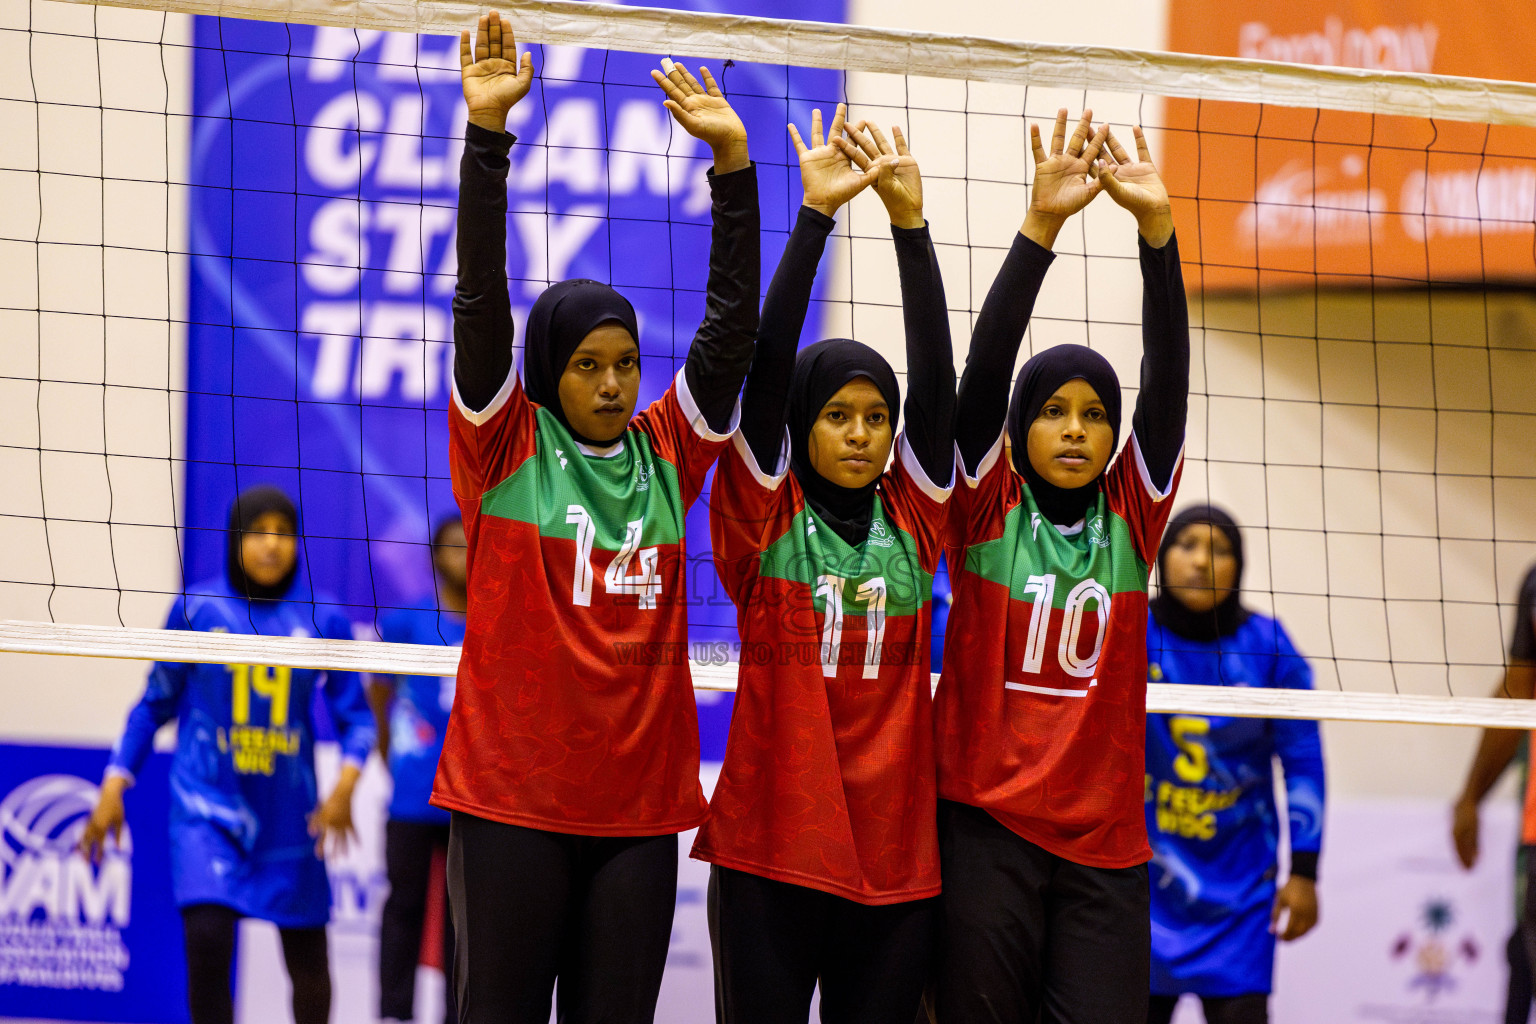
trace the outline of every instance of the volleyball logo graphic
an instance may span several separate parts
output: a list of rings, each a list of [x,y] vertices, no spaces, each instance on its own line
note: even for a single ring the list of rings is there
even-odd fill
[[[119,932],[130,920],[132,879],[130,832],[125,825],[119,846],[110,844],[99,865],[91,864],[75,850],[98,795],[97,786],[75,775],[42,775],[22,783],[0,799],[0,983],[40,988],[121,990],[129,954]]]
[[[1453,904],[1444,898],[1432,898],[1421,909],[1419,933],[1408,931],[1399,936],[1392,948],[1392,959],[1410,961],[1415,972],[1408,984],[1409,989],[1422,991],[1428,1001],[1457,988],[1456,967],[1476,962],[1480,953],[1477,942],[1469,932],[1458,940],[1451,934],[1457,916]]]

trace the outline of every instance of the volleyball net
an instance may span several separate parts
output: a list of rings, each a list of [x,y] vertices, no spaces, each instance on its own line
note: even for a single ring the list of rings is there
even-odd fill
[[[1245,602],[1282,620],[1318,676],[1315,693],[1151,685],[1149,709],[1197,713],[1536,727],[1536,703],[1488,698],[1503,668],[1519,585],[1536,543],[1536,86],[1511,82],[888,31],[812,20],[845,14],[836,3],[766,0],[762,10],[802,20],[542,0],[503,10],[534,59],[536,87],[513,111],[508,236],[510,289],[518,322],[547,283],[578,275],[612,282],[638,309],[648,402],[677,371],[702,312],[708,236],[707,151],[673,125],[647,75],[663,56],[711,66],[748,127],[761,186],[765,286],[800,205],[798,168],[784,126],[846,101],[853,117],[902,126],[920,163],[958,355],[1028,203],[1030,124],[1086,108],[1121,131],[1142,124],[1173,195],[1193,326],[1191,405],[1180,505],[1207,499],[1231,509],[1245,531]],[[426,0],[124,0],[116,5],[6,0],[0,6],[0,558],[0,651],[452,675],[457,651],[366,640],[377,616],[431,593],[430,536],[453,507],[447,465],[454,215],[463,120],[455,39],[482,7]],[[344,641],[161,631],[170,602],[224,571],[228,506],[241,489],[260,482],[282,485],[301,508],[299,597],[340,606],[365,639]],[[1093,204],[1063,231],[1021,355],[1063,342],[1086,343],[1108,355],[1134,401],[1140,345],[1140,281],[1131,219],[1107,201]],[[840,213],[805,335],[856,337],[904,368],[899,288],[884,210],[867,194]],[[734,613],[709,561],[706,496],[689,515],[691,653],[701,688],[734,686]]]

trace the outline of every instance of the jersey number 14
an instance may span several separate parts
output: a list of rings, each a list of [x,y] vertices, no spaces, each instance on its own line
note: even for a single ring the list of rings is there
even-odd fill
[[[637,595],[640,610],[654,609],[662,592],[662,583],[657,574],[658,550],[656,546],[640,549],[643,519],[627,523],[624,540],[604,573],[605,590],[611,595]],[[565,522],[575,525],[577,554],[573,575],[572,601],[575,606],[590,607],[596,572],[591,559],[596,531],[595,524],[587,510],[579,504],[569,504]],[[637,562],[638,573],[632,576],[628,573],[631,562]]]

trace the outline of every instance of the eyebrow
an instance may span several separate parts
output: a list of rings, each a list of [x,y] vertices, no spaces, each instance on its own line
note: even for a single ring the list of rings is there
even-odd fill
[[[854,408],[854,403],[847,400],[831,399],[822,408],[830,408],[849,409]],[[888,404],[883,400],[878,400],[867,407],[873,410],[877,409],[888,411]]]
[[[595,358],[602,355],[602,351],[589,348],[580,345],[572,354],[572,358],[586,357],[587,358]],[[640,355],[638,346],[632,344],[630,347],[619,354],[618,358],[633,355]]]

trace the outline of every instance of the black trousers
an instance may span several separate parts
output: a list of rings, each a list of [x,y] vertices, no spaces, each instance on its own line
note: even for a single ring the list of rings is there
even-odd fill
[[[234,909],[218,904],[194,904],[182,908],[188,976],[190,1016],[193,1024],[233,1024],[232,966],[239,915]],[[291,1003],[295,1024],[327,1024],[332,999],[326,933],[324,927],[279,929],[285,963],[291,983]]]
[[[385,860],[390,892],[383,909],[380,934],[380,1018],[413,1019],[416,972],[427,905],[432,858],[436,849],[447,849],[450,826],[390,820],[386,823]],[[445,1021],[457,1020],[452,981],[453,934],[450,914],[444,913],[442,956],[446,980]]]
[[[829,893],[712,865],[708,897],[708,910],[716,979],[717,1022],[721,1024],[806,1024],[813,994],[819,981],[821,990],[820,1016],[824,1024],[912,1024],[916,1020],[934,949],[937,898],[870,907]]]
[[[1264,993],[1252,993],[1233,997],[1201,997],[1202,1010],[1206,1024],[1268,1024],[1268,996]],[[1178,1001],[1178,997],[1152,995],[1147,1020],[1148,1024],[1170,1024]]]
[[[588,837],[549,832],[495,822],[455,811],[452,818],[446,878],[455,933],[454,981],[460,1022],[469,1024],[549,1024],[552,994],[558,981],[557,1019],[563,1024],[651,1024],[666,962],[676,898],[678,836]]]
[[[1150,967],[1150,932],[1146,865],[1120,869],[1094,868],[1073,863],[1019,837],[981,809],[940,800],[939,815],[943,894],[936,1011],[940,1024],[1138,1024],[1147,1017]]]

